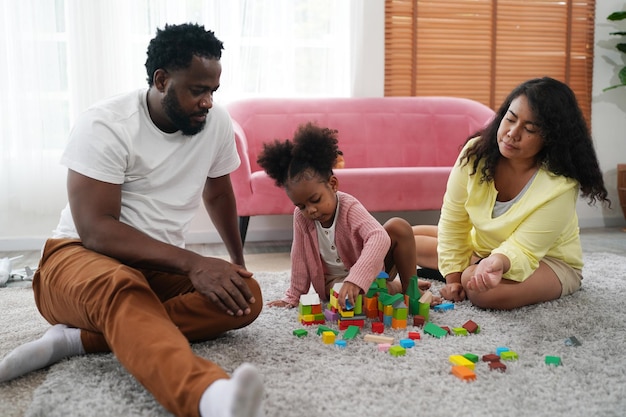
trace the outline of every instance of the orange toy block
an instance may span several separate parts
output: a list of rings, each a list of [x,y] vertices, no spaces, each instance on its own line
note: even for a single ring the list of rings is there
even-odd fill
[[[476,378],[476,374],[470,369],[464,366],[460,365],[456,365],[451,368],[451,373],[461,380],[469,382],[470,381],[474,381]]]

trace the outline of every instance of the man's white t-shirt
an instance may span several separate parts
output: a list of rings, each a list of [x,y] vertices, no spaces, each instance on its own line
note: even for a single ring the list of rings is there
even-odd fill
[[[70,169],[88,177],[105,182],[122,185],[122,203],[120,220],[158,240],[178,246],[184,246],[184,235],[201,202],[201,196],[207,177],[215,178],[231,173],[239,166],[240,160],[237,153],[231,119],[226,110],[216,105],[209,111],[204,129],[194,136],[184,136],[181,132],[165,133],[155,126],[149,115],[147,105],[147,88],[132,93],[116,96],[93,106],[81,115],[71,132],[69,142],[61,158],[61,163]],[[68,204],[62,212],[60,221],[52,238],[79,238]]]

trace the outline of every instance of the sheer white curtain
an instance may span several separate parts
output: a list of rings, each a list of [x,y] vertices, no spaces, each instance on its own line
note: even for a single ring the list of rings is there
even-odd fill
[[[96,0],[18,0],[0,2],[0,77],[3,81],[0,108],[0,240],[29,237],[40,239],[48,235],[66,201],[65,169],[57,163],[75,117],[93,102],[117,93],[147,86],[144,64],[146,47],[156,30],[168,23],[197,22],[214,31],[225,45],[222,63],[224,71],[216,100],[223,102],[251,96],[350,96],[353,90],[351,49],[354,45],[351,23],[355,5],[364,0]]]

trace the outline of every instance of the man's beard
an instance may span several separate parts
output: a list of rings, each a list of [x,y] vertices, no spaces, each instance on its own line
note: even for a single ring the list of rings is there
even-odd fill
[[[184,136],[192,136],[200,132],[204,127],[206,123],[206,120],[198,124],[192,124],[190,116],[183,111],[173,89],[169,89],[162,102],[165,113],[170,119],[176,128],[180,130]],[[201,112],[197,115],[203,115],[207,112]]]

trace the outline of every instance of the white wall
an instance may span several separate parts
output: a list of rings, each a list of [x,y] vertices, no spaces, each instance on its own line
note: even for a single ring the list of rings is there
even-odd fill
[[[608,34],[616,28],[605,19],[612,12],[626,7],[615,0],[597,0],[594,54],[594,68],[592,110],[592,129],[597,151],[607,188],[613,201],[613,209],[609,210],[599,207],[590,207],[581,200],[578,205],[578,213],[581,227],[625,226],[626,222],[620,208],[616,188],[616,163],[626,163],[626,87],[602,93],[603,88],[617,81],[615,62],[624,64],[623,58],[614,47],[617,38]],[[363,15],[362,27],[363,39],[353,39],[354,51],[362,51],[353,60],[355,80],[352,90],[354,96],[382,96],[384,91],[384,63],[382,59],[371,59],[384,56],[384,0],[369,0],[356,3],[355,16]],[[21,234],[0,232],[0,251],[13,251],[39,248],[56,224],[57,218],[34,218],[30,216],[19,221]],[[247,241],[282,240],[291,239],[291,216],[260,216],[251,218]],[[193,221],[188,238],[188,243],[205,243],[220,242],[217,233],[202,208]],[[438,212],[417,213],[413,212],[375,214],[381,222],[394,215],[400,215],[413,224],[435,224],[438,218]]]

